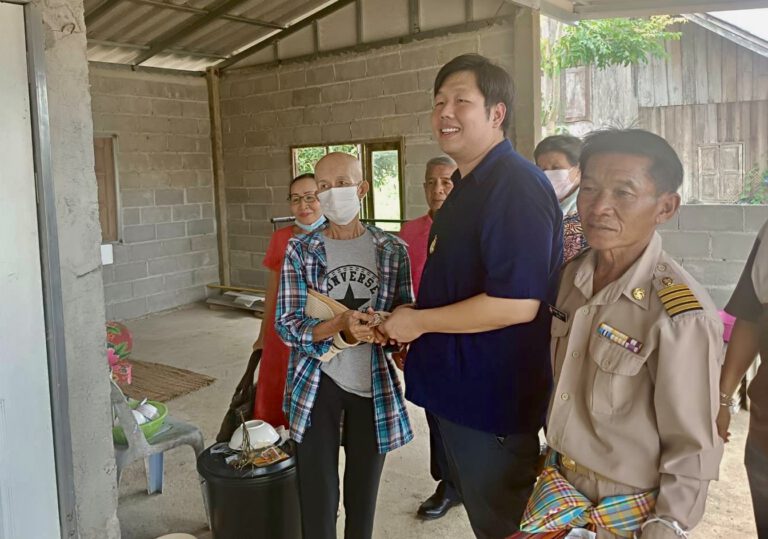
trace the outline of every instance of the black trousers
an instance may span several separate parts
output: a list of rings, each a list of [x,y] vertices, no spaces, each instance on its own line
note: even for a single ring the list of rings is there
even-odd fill
[[[539,451],[538,433],[513,434],[502,437],[456,424],[441,417],[435,416],[443,442],[452,476],[462,499],[475,535],[480,539],[502,539],[517,531],[527,502],[536,479],[536,467]]]
[[[444,497],[451,500],[460,500],[460,496],[453,480],[448,461],[436,417],[428,411],[425,411],[429,429],[430,449],[430,473],[434,480],[443,483]]]
[[[344,420],[343,444],[346,458],[344,476],[345,539],[366,539],[372,536],[377,495],[385,456],[378,453],[372,399],[358,396],[343,390],[327,375],[322,374],[317,396],[310,417],[310,422],[301,443],[297,445],[297,469],[304,539],[336,539],[336,523],[339,500],[339,452],[341,440],[340,429],[343,412]]]

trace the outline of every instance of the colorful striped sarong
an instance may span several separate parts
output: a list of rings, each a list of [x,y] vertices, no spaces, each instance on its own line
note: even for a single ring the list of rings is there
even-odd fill
[[[531,533],[553,532],[592,525],[607,529],[612,533],[622,537],[631,538],[650,514],[654,508],[658,490],[653,490],[630,495],[619,495],[603,498],[596,506],[567,481],[555,466],[557,453],[551,451],[547,464],[539,478],[526,507],[520,529],[524,532]]]

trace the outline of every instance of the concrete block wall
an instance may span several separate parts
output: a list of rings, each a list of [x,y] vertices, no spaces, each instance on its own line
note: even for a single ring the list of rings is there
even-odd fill
[[[244,285],[264,285],[266,273],[261,264],[272,230],[269,217],[288,215],[287,187],[291,177],[290,146],[401,138],[405,164],[406,218],[418,217],[427,211],[422,188],[425,163],[441,152],[432,139],[430,121],[433,81],[441,65],[459,54],[477,52],[492,58],[511,71],[513,66],[513,33],[511,25],[499,24],[475,32],[460,33],[357,53],[338,54],[309,62],[285,63],[278,67],[258,68],[226,73],[221,85],[224,158],[232,283]]]
[[[768,219],[768,206],[714,205],[683,205],[676,216],[660,230],[663,240],[664,249],[674,257],[696,279],[707,288],[717,306],[721,308],[725,306],[740,276],[755,239],[757,232]]]
[[[94,132],[99,136],[116,135],[116,161],[120,219],[119,242],[114,244],[114,264],[104,267],[104,288],[107,317],[111,319],[130,319],[200,300],[206,296],[206,284],[218,281],[218,257],[213,198],[210,128],[206,82],[204,78],[191,76],[137,73],[125,70],[91,66],[90,75]]]

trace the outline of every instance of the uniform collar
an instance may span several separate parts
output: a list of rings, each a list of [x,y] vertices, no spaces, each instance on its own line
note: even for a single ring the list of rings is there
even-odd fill
[[[505,138],[496,145],[486,154],[478,165],[465,177],[461,178],[458,168],[452,178],[455,184],[456,179],[465,179],[472,178],[476,181],[481,181],[489,175],[495,162],[504,155],[513,153],[514,149],[509,139]]]
[[[648,310],[653,281],[654,272],[662,250],[661,236],[655,231],[650,241],[643,253],[621,277],[608,285],[594,299],[592,294],[593,280],[597,253],[593,250],[588,254],[574,276],[574,284],[586,298],[597,304],[608,304],[616,302],[622,294],[630,301],[643,308]]]

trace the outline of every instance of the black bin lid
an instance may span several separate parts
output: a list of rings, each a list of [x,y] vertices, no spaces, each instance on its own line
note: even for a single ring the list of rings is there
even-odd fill
[[[211,449],[222,444],[215,444],[204,451],[197,460],[198,473],[205,478],[238,479],[265,478],[295,467],[296,462],[295,445],[291,439],[277,446],[288,454],[289,458],[268,466],[263,467],[249,466],[238,470],[224,461],[232,453],[211,453]]]

